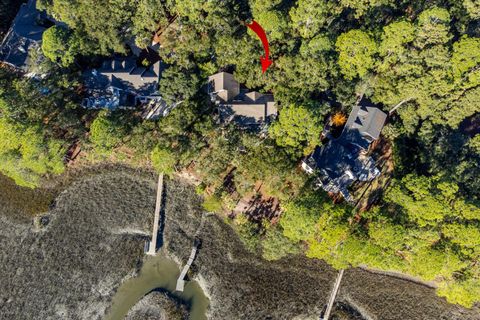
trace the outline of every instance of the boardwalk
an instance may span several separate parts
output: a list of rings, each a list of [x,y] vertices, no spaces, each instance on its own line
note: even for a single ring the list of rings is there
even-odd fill
[[[176,287],[176,291],[183,292],[186,281],[184,280],[187,273],[191,266],[191,265],[195,259],[198,249],[199,246],[201,242],[199,238],[200,233],[203,226],[206,218],[208,214],[205,212],[202,216],[200,224],[195,234],[195,238],[193,247],[192,248],[190,256],[179,277],[177,281]]]
[[[340,270],[338,275],[337,276],[334,286],[332,290],[331,295],[329,299],[327,307],[323,318],[320,319],[324,320],[328,320],[330,316],[331,311],[333,307],[338,290],[343,276],[344,270],[342,270],[344,269]]]
[[[152,255],[156,255],[157,240],[159,225],[160,215],[160,211],[162,202],[163,186],[163,173],[159,175],[157,191],[155,214],[153,228],[152,240],[151,240],[147,254]]]
[[[189,259],[187,263],[182,270],[182,271],[177,281],[176,287],[176,291],[183,292],[185,284],[186,281],[184,279],[196,256],[197,251],[198,249],[198,245],[194,245],[191,252]]]

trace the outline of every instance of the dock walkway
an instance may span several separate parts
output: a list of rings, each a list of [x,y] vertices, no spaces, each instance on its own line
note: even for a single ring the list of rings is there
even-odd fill
[[[191,265],[195,259],[197,252],[201,242],[199,238],[200,233],[203,227],[205,222],[205,218],[207,217],[208,213],[203,213],[201,219],[200,225],[197,230],[194,237],[194,242],[189,259],[188,260],[188,261],[182,270],[180,275],[177,281],[176,287],[176,291],[183,292],[186,281],[184,280],[187,273],[191,266]]]
[[[159,176],[157,188],[157,194],[155,212],[153,228],[152,239],[149,245],[148,252],[146,253],[150,255],[154,255],[156,254],[157,242],[158,233],[160,217],[160,213],[162,201],[163,191],[163,173],[159,175]]]
[[[338,274],[333,288],[328,302],[326,310],[322,319],[320,320],[328,320],[334,304],[336,296],[337,295],[344,272],[343,268],[342,270],[340,270]]]

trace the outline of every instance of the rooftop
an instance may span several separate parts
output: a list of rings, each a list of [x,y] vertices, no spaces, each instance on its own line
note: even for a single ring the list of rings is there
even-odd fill
[[[85,74],[86,80],[86,85],[90,88],[100,89],[108,86],[112,86],[122,90],[145,94],[150,94],[156,91],[160,73],[160,63],[159,61],[147,68],[143,66],[138,66],[136,56],[123,58],[106,60],[99,69],[90,70]]]
[[[318,178],[317,183],[325,190],[331,192],[341,192],[347,201],[352,201],[351,197],[347,189],[354,181],[370,181],[377,177],[379,173],[372,158],[366,155],[365,152],[369,147],[371,142],[378,139],[382,128],[386,119],[386,114],[376,107],[365,106],[355,106],[352,111],[341,135],[338,139],[331,140],[326,144],[321,147],[317,147],[314,152],[303,161],[302,166],[307,173],[316,174]]]
[[[232,74],[224,72],[221,72],[209,77],[209,89],[213,100],[217,103],[221,121],[227,123],[233,121],[239,125],[245,127],[256,126],[267,122],[276,116],[278,112],[275,103],[274,98],[272,94],[264,94],[254,91],[243,90]]]
[[[0,60],[16,68],[27,71],[30,64],[28,52],[32,48],[38,48],[41,43],[43,32],[47,29],[42,23],[48,22],[48,18],[46,14],[37,10],[36,7],[36,0],[30,0],[26,3],[21,5],[20,9],[15,18],[10,29],[4,39],[0,46]]]
[[[346,123],[344,131],[351,132],[355,132],[355,135],[349,138],[354,142],[358,142],[364,145],[359,139],[365,140],[369,143],[379,138],[382,129],[386,120],[387,116],[384,112],[377,108],[372,106],[369,106],[365,100],[361,104],[354,106]],[[352,129],[356,129],[358,131],[350,130]]]
[[[111,109],[120,106],[135,106],[136,102],[145,100],[145,97],[158,96],[158,85],[160,74],[160,61],[156,60],[148,67],[138,65],[139,58],[133,54],[133,56],[110,59],[105,61],[100,68],[86,71],[84,74],[84,82],[90,93],[90,97],[84,100],[84,104],[87,108],[91,105],[98,105],[98,107],[107,107]],[[107,99],[107,103],[103,102]]]

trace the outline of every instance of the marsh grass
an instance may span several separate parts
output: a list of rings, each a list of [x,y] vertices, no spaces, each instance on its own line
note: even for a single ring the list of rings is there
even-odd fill
[[[0,319],[66,319],[102,320],[110,305],[112,297],[123,280],[136,274],[142,264],[144,239],[149,238],[154,209],[156,182],[154,174],[116,166],[107,166],[85,171],[72,172],[50,183],[59,190],[65,185],[66,190],[58,194],[54,207],[46,214],[50,218],[47,224],[35,229],[30,220],[23,222],[12,219],[11,208],[0,208],[0,225]],[[210,297],[209,319],[300,319],[318,316],[325,305],[337,272],[323,262],[298,255],[269,262],[247,251],[232,228],[216,216],[209,216],[201,233],[202,245],[189,277],[199,279],[205,292]],[[345,273],[337,300],[358,310],[367,318],[391,320],[401,319],[420,320],[478,320],[479,308],[470,310],[449,304],[442,298],[437,297],[433,289],[408,281],[371,273],[360,269],[349,269]],[[188,257],[203,209],[201,197],[197,195],[192,187],[183,182],[167,180],[165,190],[166,198],[164,240],[165,247],[174,260],[184,263]],[[338,309],[338,316],[345,316],[345,310]]]
[[[141,264],[143,256],[143,243],[148,234],[153,216],[155,183],[148,177],[115,171],[89,177],[73,183],[57,197],[55,208],[48,212],[51,221],[42,229],[37,230],[29,223],[14,222],[2,215],[0,244],[2,249],[0,279],[0,319],[102,319],[108,306],[112,295],[124,277],[134,274]]]

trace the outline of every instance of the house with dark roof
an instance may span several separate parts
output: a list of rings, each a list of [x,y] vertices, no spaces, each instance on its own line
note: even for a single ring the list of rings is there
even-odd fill
[[[272,94],[263,94],[255,91],[251,91],[241,88],[240,83],[236,80],[232,74],[224,72],[220,72],[209,77],[208,88],[212,100],[217,106],[221,123],[228,123],[233,122],[243,128],[259,128],[271,122],[277,115],[277,108]]]
[[[104,108],[112,109],[121,108],[132,108],[138,105],[146,105],[154,104],[162,109],[156,108],[154,113],[163,114],[168,107],[162,99],[158,91],[158,87],[160,75],[160,62],[159,58],[145,66],[139,61],[144,61],[134,54],[130,56],[105,60],[100,68],[89,70],[84,73],[84,83],[87,89],[88,97],[83,100],[82,106],[93,109]],[[146,50],[155,51],[155,48],[149,48]]]
[[[38,50],[41,46],[42,37],[47,25],[53,25],[53,21],[49,19],[45,12],[38,11],[36,8],[36,0],[30,0],[26,3],[22,4],[8,32],[0,45],[0,61],[17,69],[26,72],[28,71],[30,66],[36,63],[30,59],[29,51],[34,50]]]
[[[382,129],[386,120],[387,115],[378,108],[366,104],[355,106],[350,114],[340,137],[336,139],[332,139],[322,146],[316,148],[312,154],[305,158],[302,162],[302,169],[308,173],[316,176],[316,184],[328,192],[337,193],[341,193],[348,202],[353,202],[353,199],[348,190],[354,181],[362,181],[366,182],[374,180],[381,173],[376,166],[374,161],[367,153],[371,143],[379,138]]]

